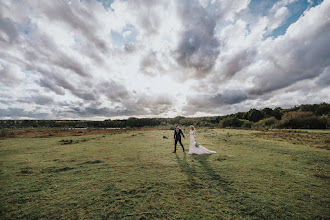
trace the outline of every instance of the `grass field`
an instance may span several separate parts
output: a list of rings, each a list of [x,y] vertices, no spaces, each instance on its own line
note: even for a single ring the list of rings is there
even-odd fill
[[[0,139],[0,172],[1,196],[0,211],[1,219],[177,219],[330,219],[330,154],[329,149],[330,131],[281,130],[265,131],[218,129],[199,129],[198,139],[204,147],[219,152],[213,155],[192,156],[183,154],[179,149],[176,154],[171,153],[173,149],[172,130],[131,130],[111,133],[74,136],[40,138],[26,137]],[[188,140],[184,140],[185,148],[189,146]]]

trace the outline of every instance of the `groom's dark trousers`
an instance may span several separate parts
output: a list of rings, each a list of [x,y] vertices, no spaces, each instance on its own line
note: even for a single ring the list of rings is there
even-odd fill
[[[181,134],[184,138],[184,135],[181,129],[175,129],[174,132],[174,139],[175,141],[174,152],[176,152],[177,142],[179,142],[183,150],[184,151],[185,151],[184,147],[181,141]]]

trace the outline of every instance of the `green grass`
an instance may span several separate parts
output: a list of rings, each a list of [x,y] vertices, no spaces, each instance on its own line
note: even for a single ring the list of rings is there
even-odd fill
[[[200,129],[198,133],[198,139],[201,144],[211,150],[216,150],[218,154],[210,155],[192,156],[183,154],[179,149],[177,154],[171,153],[173,149],[172,130],[131,131],[115,134],[88,135],[76,137],[26,138],[11,138],[0,140],[0,179],[1,189],[0,218],[5,219],[166,219],[324,219],[330,219],[329,173],[330,161],[330,151],[321,146],[329,140],[329,132],[301,131],[287,135],[287,131],[269,131],[265,132],[245,130],[213,129]],[[189,146],[188,140],[184,140],[185,148]]]

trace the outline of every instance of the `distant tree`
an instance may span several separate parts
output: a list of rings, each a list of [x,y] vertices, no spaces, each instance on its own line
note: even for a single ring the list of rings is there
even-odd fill
[[[251,109],[248,114],[248,120],[251,121],[256,122],[262,119],[263,119],[264,116],[262,112],[256,109]]]
[[[244,112],[242,118],[242,119],[249,120],[249,112]]]
[[[272,116],[276,118],[278,120],[280,120],[282,116],[283,112],[282,114],[282,108],[278,107],[274,109],[272,113]]]
[[[265,108],[260,111],[263,113],[263,117],[266,118],[268,118],[272,116],[273,114],[273,110],[270,108]]]
[[[220,126],[224,128],[229,127],[241,127],[244,123],[244,121],[235,117],[227,117],[222,120],[221,119]]]
[[[323,103],[319,105],[315,113],[315,114],[319,116],[323,115],[327,115],[330,116],[330,104],[324,103]]]
[[[288,128],[295,129],[299,128],[320,129],[326,129],[328,126],[328,117],[322,117],[313,115],[313,112],[307,112],[294,111],[284,114],[281,120],[278,125],[279,128]]]
[[[178,124],[180,124],[186,126],[193,125],[194,123],[194,119],[190,118],[184,118],[180,120]]]
[[[239,119],[243,119],[244,113],[245,112],[239,112],[235,114],[235,117]]]
[[[172,125],[173,124],[179,124],[180,120],[184,119],[186,117],[180,116],[178,116],[174,118],[171,120]]]

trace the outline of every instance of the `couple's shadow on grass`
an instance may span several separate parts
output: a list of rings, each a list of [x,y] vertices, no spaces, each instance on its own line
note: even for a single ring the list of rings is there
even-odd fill
[[[191,155],[192,159],[190,163],[187,159],[187,155],[185,154],[180,158],[176,153],[176,158],[179,166],[181,170],[188,178],[189,184],[189,186],[194,187],[201,185],[196,182],[196,179],[201,179],[204,183],[208,184],[208,182],[216,182],[216,184],[225,188],[228,189],[228,184],[212,167],[209,163],[209,159],[211,155]],[[196,172],[196,165],[197,167],[199,163],[202,170],[202,172]],[[198,163],[197,165],[195,162],[196,160]]]

